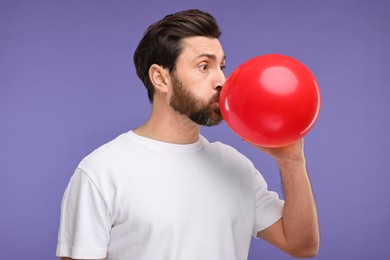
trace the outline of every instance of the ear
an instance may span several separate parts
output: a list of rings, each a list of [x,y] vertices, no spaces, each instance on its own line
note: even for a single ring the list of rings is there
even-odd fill
[[[168,91],[168,87],[167,80],[169,76],[167,69],[165,69],[161,66],[153,63],[149,69],[149,75],[150,79],[154,86],[156,90],[163,93],[167,93]]]

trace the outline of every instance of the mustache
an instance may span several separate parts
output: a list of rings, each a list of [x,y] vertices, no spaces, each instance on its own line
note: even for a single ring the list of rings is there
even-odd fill
[[[219,90],[211,97],[210,102],[210,104],[212,104],[216,102],[219,102],[220,94],[221,91]]]

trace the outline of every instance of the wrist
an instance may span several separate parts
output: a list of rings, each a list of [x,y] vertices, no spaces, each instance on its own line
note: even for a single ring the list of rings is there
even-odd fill
[[[307,168],[306,167],[306,159],[302,156],[303,157],[289,158],[285,158],[277,160],[277,163],[279,167],[282,171],[286,169]]]

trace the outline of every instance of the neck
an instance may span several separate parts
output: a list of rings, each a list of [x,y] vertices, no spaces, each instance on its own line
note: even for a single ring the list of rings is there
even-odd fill
[[[155,104],[153,106],[152,113],[146,123],[137,128],[133,132],[141,136],[149,138],[160,141],[177,144],[188,144],[196,142],[198,140],[200,132],[200,126],[193,122],[185,116],[179,114],[171,109],[172,108],[165,109],[161,107],[157,108]]]

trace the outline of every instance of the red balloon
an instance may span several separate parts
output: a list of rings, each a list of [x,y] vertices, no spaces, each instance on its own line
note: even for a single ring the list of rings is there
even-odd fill
[[[227,79],[222,89],[219,102],[222,116],[231,129],[245,140],[263,147],[278,147],[290,144],[306,135],[311,130],[317,119],[320,107],[320,94],[318,85],[314,76],[304,64],[290,57],[276,54],[270,54],[256,57],[245,62],[235,69]]]

